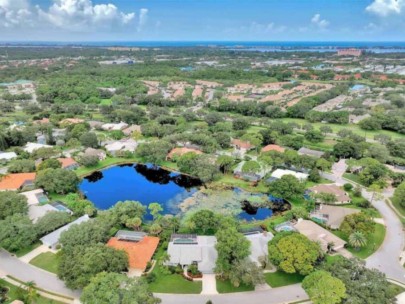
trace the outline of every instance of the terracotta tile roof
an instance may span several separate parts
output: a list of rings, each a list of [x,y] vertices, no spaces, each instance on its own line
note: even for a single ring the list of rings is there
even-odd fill
[[[73,165],[75,165],[78,163],[72,158],[58,158],[58,161],[61,163],[62,167],[62,168],[66,168]]]
[[[283,153],[285,150],[284,148],[274,144],[269,144],[271,145],[268,145],[262,148],[261,151],[262,152],[275,151]]]
[[[183,147],[179,148],[175,148],[171,150],[167,156],[167,159],[171,159],[175,155],[181,156],[187,153],[192,152],[197,154],[201,154],[203,153],[199,150],[191,148]]]
[[[115,236],[108,241],[107,246],[120,250],[124,250],[128,254],[129,264],[129,268],[136,269],[145,270],[147,264],[151,259],[159,243],[159,237],[145,236],[141,241],[135,242],[119,240]]]
[[[238,139],[233,139],[231,143],[233,144],[231,145],[237,146],[239,148],[248,149],[252,149],[254,147],[251,143],[247,141],[243,141]]]
[[[34,181],[36,176],[36,173],[16,173],[14,174],[10,174],[6,176],[3,177],[0,182],[0,190],[17,190],[23,186],[25,182],[30,181]]]

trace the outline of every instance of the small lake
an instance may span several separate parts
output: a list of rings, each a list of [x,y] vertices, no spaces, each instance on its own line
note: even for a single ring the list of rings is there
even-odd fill
[[[163,214],[177,214],[181,211],[178,207],[180,202],[194,194],[202,184],[199,180],[188,176],[166,170],[152,165],[134,164],[128,164],[111,167],[94,173],[84,178],[79,187],[82,193],[99,209],[104,210],[109,208],[119,201],[131,200],[138,201],[147,206],[149,203],[156,202],[160,203],[164,209]],[[150,213],[144,216],[146,220],[152,220]]]

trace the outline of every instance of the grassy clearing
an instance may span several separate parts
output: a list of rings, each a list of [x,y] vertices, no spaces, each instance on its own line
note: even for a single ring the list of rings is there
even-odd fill
[[[274,288],[277,287],[285,286],[294,284],[302,282],[303,278],[305,277],[297,273],[291,274],[286,273],[281,271],[277,271],[273,273],[265,273],[265,280],[267,284]]]
[[[20,287],[14,285],[4,280],[0,279],[0,285],[4,286],[9,288],[9,291],[7,295],[9,299],[5,302],[5,304],[9,304],[13,302],[14,300],[18,300],[21,299],[21,294],[24,294]],[[40,296],[35,300],[35,304],[58,304],[62,302],[60,302],[45,298],[45,297]]]
[[[18,257],[21,257],[27,254],[41,245],[40,241],[35,243],[27,247],[21,249],[16,252],[15,251],[15,255]]]
[[[405,216],[405,207],[402,206],[398,203],[400,202],[393,202],[392,200],[392,203],[396,210],[403,216]]]
[[[57,273],[58,265],[59,261],[59,257],[58,255],[51,252],[46,252],[40,254],[31,260],[29,263],[37,267],[53,273]]]
[[[218,292],[221,293],[229,293],[240,292],[253,291],[254,289],[254,287],[253,286],[241,285],[238,287],[233,286],[229,280],[227,280],[223,281],[223,280],[217,278],[216,283],[216,287]]]
[[[345,173],[344,172],[343,177],[354,182],[363,186],[365,186],[361,180],[360,179],[358,175],[350,173]]]
[[[371,255],[376,251],[377,251],[383,242],[385,237],[386,231],[386,229],[384,225],[376,223],[375,230],[369,237],[368,240],[367,245],[359,250],[357,250],[351,247],[346,248],[355,256],[362,259],[365,259]],[[347,237],[344,236],[341,232],[342,231],[333,231],[334,234],[346,241],[347,241]]]
[[[128,163],[136,162],[137,158],[107,158],[104,160],[99,162],[96,166],[90,167],[86,167],[82,166],[77,169],[74,171],[78,176],[82,177],[93,172],[104,168],[112,165]]]
[[[259,182],[257,186],[252,185],[252,183],[244,180],[235,178],[233,175],[227,174],[228,175],[223,175],[219,180],[213,183],[223,184],[235,187],[238,187],[244,190],[251,192],[259,192],[266,193],[268,192],[268,188],[263,182]]]

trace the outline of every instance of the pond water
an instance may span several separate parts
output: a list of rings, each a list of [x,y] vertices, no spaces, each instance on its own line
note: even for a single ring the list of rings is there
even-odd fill
[[[164,209],[163,214],[178,214],[180,211],[178,207],[179,203],[194,194],[202,184],[199,180],[185,175],[168,171],[161,168],[150,165],[136,164],[128,164],[111,167],[94,173],[84,178],[79,187],[82,193],[99,209],[104,210],[110,208],[118,201],[133,200],[138,201],[147,206],[149,203],[156,202],[160,203]],[[148,220],[152,219],[149,213],[144,217]]]

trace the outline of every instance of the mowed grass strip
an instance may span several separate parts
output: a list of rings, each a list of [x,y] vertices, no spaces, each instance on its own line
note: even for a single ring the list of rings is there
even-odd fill
[[[50,252],[46,252],[40,254],[31,260],[29,263],[37,267],[42,269],[56,274],[57,272],[59,260],[59,256],[57,254]]]

